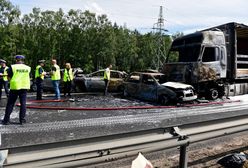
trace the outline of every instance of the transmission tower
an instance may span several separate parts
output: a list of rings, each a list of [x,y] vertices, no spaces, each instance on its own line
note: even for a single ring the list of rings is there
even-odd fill
[[[168,30],[164,29],[164,23],[165,21],[163,17],[163,8],[164,7],[160,6],[159,15],[158,21],[153,25],[153,29],[155,34],[156,42],[155,55],[152,62],[154,68],[158,70],[160,69],[166,57],[165,48],[165,44],[163,36],[163,33],[167,31]]]

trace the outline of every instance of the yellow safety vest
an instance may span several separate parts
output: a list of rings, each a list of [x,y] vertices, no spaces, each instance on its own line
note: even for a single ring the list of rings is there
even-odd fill
[[[70,67],[69,72],[66,68],[64,71],[63,80],[65,82],[74,80],[73,79],[73,73],[71,68]]]
[[[7,72],[8,68],[7,65],[4,69],[3,78],[4,81],[8,81],[8,73]]]
[[[53,80],[60,80],[61,79],[60,72],[60,67],[58,65],[54,65],[54,66],[56,69],[56,71],[53,71],[51,78]]]
[[[43,74],[44,70],[42,67],[42,66],[38,65],[36,68],[35,73],[35,79],[39,77],[43,80],[44,79],[44,75],[39,73],[39,70],[41,67],[42,71]]]
[[[110,80],[110,70],[105,69],[104,74],[104,79]]]
[[[12,90],[29,89],[30,89],[30,74],[29,76],[31,69],[29,66],[22,64],[13,64],[15,65],[11,65],[13,73],[13,75],[10,81],[10,89]]]

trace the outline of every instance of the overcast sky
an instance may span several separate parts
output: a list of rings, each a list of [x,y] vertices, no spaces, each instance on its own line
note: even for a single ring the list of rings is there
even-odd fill
[[[229,22],[236,22],[248,24],[248,14],[247,10],[248,2],[247,0],[204,0],[206,1],[198,0],[128,0],[9,0],[21,9],[22,14],[30,13],[33,7],[39,7],[43,10],[57,10],[61,8],[66,12],[70,9],[90,10],[92,12],[99,14],[107,14],[108,18],[113,22],[117,22],[118,25],[125,25],[131,29],[136,29],[142,32],[152,31],[152,27],[157,21],[159,14],[159,7],[163,5],[163,14],[165,21],[165,27],[171,35],[176,32],[182,32],[187,33],[209,27],[218,25]]]

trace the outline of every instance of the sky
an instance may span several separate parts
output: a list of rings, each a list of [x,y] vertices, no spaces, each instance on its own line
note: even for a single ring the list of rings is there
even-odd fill
[[[168,30],[167,34],[173,34],[177,32],[182,32],[186,34],[199,30],[229,22],[236,22],[246,24],[248,24],[248,12],[247,8],[248,4],[247,0],[207,0],[203,1],[199,0],[10,0],[16,7],[17,5],[23,14],[27,14],[31,12],[33,7],[38,7],[42,10],[57,10],[61,7],[66,12],[73,9],[89,10],[99,15],[102,14],[106,14],[112,23],[116,22],[119,26],[124,25],[128,28],[133,30],[136,29],[139,31],[144,33],[154,31],[153,27],[158,21],[160,5],[163,7],[163,16],[165,20],[164,29]]]

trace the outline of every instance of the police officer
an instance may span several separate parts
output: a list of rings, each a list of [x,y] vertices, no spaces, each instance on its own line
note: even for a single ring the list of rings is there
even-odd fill
[[[36,67],[35,74],[35,80],[37,88],[37,94],[36,99],[38,100],[42,100],[43,84],[44,77],[46,74],[46,73],[43,68],[45,64],[45,60],[40,60],[38,61],[39,65]]]
[[[0,100],[2,96],[2,87],[4,87],[7,98],[9,93],[8,82],[8,76],[7,72],[8,68],[6,65],[6,61],[2,59],[0,59],[0,65],[1,63],[0,72]]]
[[[63,74],[64,90],[64,96],[66,96],[67,92],[69,97],[71,96],[70,94],[72,83],[73,78],[73,74],[72,70],[71,65],[70,63],[66,63],[65,66],[64,74]]]
[[[110,80],[110,70],[112,67],[111,63],[104,71],[104,78],[105,86],[104,95],[107,95],[108,93],[108,88]]]
[[[55,92],[55,99],[60,99],[60,91],[59,86],[61,77],[60,74],[60,67],[57,65],[57,61],[54,59],[51,61],[52,63],[51,78],[52,82]]]
[[[8,100],[6,107],[5,114],[4,118],[2,122],[3,125],[6,125],[10,123],[10,116],[13,110],[13,108],[18,97],[21,105],[20,108],[19,118],[20,124],[26,123],[25,117],[26,113],[26,100],[27,90],[30,89],[30,74],[31,68],[23,63],[24,56],[20,55],[16,55],[15,57],[16,61],[16,64],[11,65],[11,66],[8,70],[8,75],[10,79],[10,90]]]

